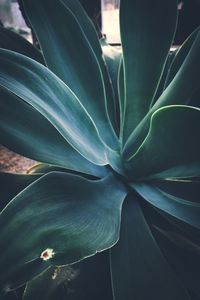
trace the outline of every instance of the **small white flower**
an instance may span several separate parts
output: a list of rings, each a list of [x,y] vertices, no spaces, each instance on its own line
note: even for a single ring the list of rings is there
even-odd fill
[[[46,261],[52,258],[55,254],[54,250],[49,248],[46,249],[41,253],[40,258],[41,258],[45,261]]]

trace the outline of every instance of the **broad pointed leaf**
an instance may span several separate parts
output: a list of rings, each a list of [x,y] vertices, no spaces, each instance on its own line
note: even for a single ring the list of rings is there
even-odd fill
[[[158,0],[150,1],[147,0],[143,1],[138,0],[134,1],[124,0],[120,0],[120,22],[121,38],[123,51],[125,83],[125,111],[123,129],[123,139],[125,143],[128,138],[138,124],[146,114],[148,112],[151,101],[156,91],[159,80],[173,39],[177,16],[177,1],[173,0],[162,2]],[[157,43],[159,43],[159,47],[156,47]]]
[[[39,50],[30,43],[25,39],[18,34],[10,30],[0,26],[0,48],[2,48],[14,51],[20,53],[29,57],[43,64],[44,64],[43,56],[42,55]]]
[[[187,59],[187,56],[193,44],[200,29],[199,26],[197,29],[193,31],[180,48],[176,51],[175,56],[169,70],[167,78],[166,77],[165,88],[170,84],[170,83],[176,75],[179,70],[184,62],[185,59]]]
[[[22,174],[8,173],[0,172],[0,210],[2,210],[14,196],[15,196],[30,184],[36,180],[41,176],[39,175],[30,175]]]
[[[136,183],[131,185],[142,197],[152,205],[157,208],[174,217],[181,221],[186,223],[200,230],[200,204],[195,202],[184,200],[186,199],[179,198],[169,194],[154,186],[154,184]]]
[[[90,116],[81,104],[75,95],[63,82],[44,66],[22,55],[6,50],[0,49],[0,85],[3,86],[31,105],[46,117],[69,143],[80,153],[89,160],[97,164],[103,165],[107,163],[106,154],[106,149]]]
[[[0,262],[1,268],[5,270],[1,276],[1,285],[3,289],[8,284],[14,273],[21,272],[24,268],[30,279],[31,271],[27,273],[29,264],[31,265],[46,258],[45,253],[50,249],[49,259],[46,264],[60,265],[73,263],[95,254],[111,247],[117,242],[119,233],[121,208],[126,192],[125,186],[111,175],[101,180],[93,181],[76,176],[60,172],[52,172],[42,177],[31,185],[17,196],[13,200],[2,212],[0,216],[0,225],[1,229],[0,238],[1,255]]]
[[[108,67],[108,69],[114,92],[115,102],[116,115],[117,117],[118,131],[119,133],[120,119],[120,109],[119,104],[120,98],[119,100],[118,85],[118,81],[119,71],[121,60],[122,54],[120,50],[108,44],[105,39],[102,39],[101,42],[103,53],[107,67]]]
[[[178,50],[177,49],[172,52],[173,51],[170,51],[164,67],[159,83],[159,84],[153,98],[151,102],[150,109],[152,108],[152,107],[159,98],[163,92],[165,88],[166,79],[169,72],[169,70],[176,54],[176,53]]]
[[[105,251],[87,259],[81,262],[70,266],[58,267],[52,267],[28,283],[24,295],[23,300],[35,300],[37,297],[37,300],[67,300],[78,300],[82,299],[93,300],[112,300],[112,294],[110,278],[109,258],[108,251]]]
[[[95,165],[92,165],[93,169],[89,170],[93,172],[90,172],[88,170],[88,173],[77,171],[70,169],[60,167],[43,163],[38,163],[33,166],[29,168],[26,172],[28,173],[26,174],[33,174],[42,175],[47,174],[47,173],[56,171],[57,172],[65,172],[69,174],[79,175],[80,176],[89,179],[98,180],[96,179],[102,178],[109,174],[110,172],[109,168],[100,167]]]
[[[165,300],[190,299],[186,291],[181,283],[174,273],[172,269],[168,264],[158,246],[147,224],[137,198],[131,195],[124,204],[122,212],[122,222],[119,243],[110,250],[111,254],[111,264],[114,298],[116,300],[132,300],[161,299]]]
[[[154,182],[155,186],[169,194],[191,201],[196,202],[200,202],[199,196],[200,194],[200,182],[197,178],[196,180],[166,180],[156,181]]]
[[[177,247],[174,243],[169,242],[169,240],[164,237],[161,233],[160,233],[156,235],[156,237],[157,241],[165,256],[176,273],[179,276],[183,283],[185,287],[189,290],[192,295],[191,299],[198,299],[200,295],[200,290],[199,281],[198,279],[200,275],[200,264],[199,253],[197,254],[181,247]],[[195,295],[197,296],[195,298],[194,295]]]
[[[101,177],[106,174],[105,168],[93,164],[87,160],[74,149],[62,136],[58,131],[42,114],[13,94],[0,87],[0,142],[10,149],[22,155],[33,159],[37,161],[44,162],[81,172]]]
[[[34,28],[38,38],[48,67],[68,85],[70,89],[74,92],[95,122],[102,138],[112,147],[117,148],[117,139],[110,123],[107,115],[105,91],[101,69],[99,62],[101,50],[99,45],[97,45],[98,41],[97,36],[95,42],[95,33],[93,28],[83,30],[79,22],[86,26],[92,26],[81,10],[81,6],[71,1],[58,0],[50,1],[46,0],[42,1],[36,0],[24,0],[24,5],[29,18]],[[86,36],[91,37],[91,45]],[[95,43],[95,50],[91,49]],[[76,12],[77,19],[74,14]],[[77,9],[80,12],[77,14]],[[98,53],[98,59],[96,56]]]
[[[97,59],[103,76],[105,88],[106,98],[106,106],[108,115],[112,124],[116,131],[117,132],[118,132],[116,111],[116,105],[113,93],[112,87],[106,66],[104,61],[102,58],[103,55],[98,36],[94,25],[92,21],[88,16],[83,7],[78,0],[60,0],[74,15],[86,37],[88,42],[95,53]]]
[[[200,65],[199,55],[200,49],[200,31],[196,37],[194,42],[187,56],[179,70],[176,75],[149,112],[142,121],[137,128],[130,137],[126,144],[124,148],[124,154],[126,157],[130,157],[132,151],[140,146],[148,131],[149,127],[150,119],[153,113],[159,108],[168,105],[187,104],[189,99],[197,92],[199,91]]]
[[[200,117],[200,111],[199,109],[187,106],[168,106],[160,109],[155,112],[152,117],[149,131],[144,141],[137,151],[129,160],[126,165],[129,176],[134,179],[145,178],[178,178],[195,177],[200,174],[200,143],[199,139]]]

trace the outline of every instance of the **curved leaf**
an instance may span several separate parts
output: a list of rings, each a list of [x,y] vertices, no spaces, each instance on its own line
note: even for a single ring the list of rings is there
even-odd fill
[[[4,271],[1,277],[1,285],[3,289],[5,285],[9,286],[9,280],[13,274],[24,268],[28,271],[28,264],[43,260],[45,251],[50,250],[49,259],[46,263],[48,268],[48,263],[55,265],[71,264],[109,248],[117,242],[119,233],[121,207],[126,194],[126,189],[120,182],[111,175],[102,180],[94,181],[89,180],[76,176],[60,172],[52,172],[42,177],[31,185],[17,196],[13,200],[2,212],[0,216],[0,225],[1,229],[0,238],[0,245],[2,253],[0,260],[1,267]],[[30,280],[31,273],[31,269],[28,275]]]
[[[110,250],[111,254],[111,264],[114,298],[116,300],[132,300],[161,299],[165,300],[190,299],[186,291],[163,256],[149,228],[145,219],[138,200],[132,195],[124,202],[122,213],[122,223],[119,243]]]
[[[181,279],[184,284],[185,287],[189,289],[189,290],[192,295],[192,291],[197,297],[191,297],[191,299],[197,299],[199,298],[200,294],[200,290],[199,281],[198,279],[200,275],[200,264],[199,253],[197,254],[181,247],[177,247],[174,243],[170,243],[169,240],[162,236],[160,232],[158,233],[156,237],[160,247],[164,254],[167,259],[170,263],[176,273]]]
[[[1,26],[0,27],[0,48],[2,48],[14,51],[20,53],[29,57],[41,63],[41,64],[45,64],[44,63],[43,57],[39,50],[30,43],[25,39],[18,34],[12,31]]]
[[[151,1],[145,0],[142,1],[138,0],[134,1],[124,0],[120,0],[120,25],[124,64],[125,82],[125,111],[123,129],[123,141],[125,142],[136,127],[149,110],[149,106],[156,91],[158,84],[173,38],[176,25],[177,15],[177,0],[172,0],[163,2],[156,0]],[[159,41],[159,47],[155,46]]]
[[[167,87],[176,75],[179,70],[187,57],[188,54],[195,40],[200,29],[200,27],[199,27],[193,31],[183,44],[176,52],[171,65],[169,69],[165,84],[165,88]]]
[[[78,0],[60,0],[74,15],[86,37],[88,42],[95,53],[97,59],[103,76],[105,88],[106,98],[106,106],[108,115],[115,131],[118,132],[118,128],[116,112],[116,105],[115,101],[112,87],[106,66],[104,61],[102,57],[103,55],[98,36],[94,25],[92,21],[88,16],[83,7]]]
[[[90,116],[73,93],[63,82],[44,66],[22,55],[7,50],[1,49],[0,52],[0,85],[3,86],[31,105],[48,119],[67,141],[80,153],[90,161],[100,165],[107,165],[106,148],[99,136],[98,132]]]
[[[140,183],[135,183],[131,185],[142,197],[152,205],[157,208],[174,217],[181,221],[186,223],[200,230],[200,204],[195,202],[184,200],[186,199],[179,198],[169,194],[159,189],[152,184]]]
[[[195,177],[200,174],[200,143],[199,139],[200,117],[200,111],[199,109],[187,106],[167,106],[158,110],[153,114],[149,131],[144,141],[137,151],[129,160],[126,164],[127,172],[132,179],[146,178],[150,179],[155,178],[178,178]]]
[[[104,167],[101,167],[93,164],[87,160],[74,149],[67,142],[51,123],[42,115],[32,107],[13,94],[0,87],[0,142],[13,151],[19,153],[24,156],[31,158],[37,161],[49,163],[50,164],[59,166],[101,177],[107,173]]]
[[[42,163],[38,163],[34,165],[27,170],[27,174],[38,174],[43,175],[47,173],[56,171],[57,172],[65,172],[69,174],[79,175],[80,176],[85,178],[90,179],[96,180],[100,178],[106,177],[110,172],[108,166],[107,168],[101,167],[95,165],[91,165],[93,168],[89,171],[87,173],[65,168],[60,167],[53,165]]]
[[[110,278],[109,258],[108,251],[105,251],[87,259],[79,263],[75,264],[71,266],[57,267],[52,267],[28,283],[24,295],[23,300],[62,300],[60,299],[75,300],[85,299],[90,300],[101,300],[103,299],[108,300],[112,300],[112,294]]]
[[[160,181],[155,181],[154,184],[156,187],[160,189],[169,194],[171,194],[177,197],[178,197],[191,201],[200,203],[199,195],[200,193],[200,181],[198,180],[162,180]]]
[[[183,104],[187,103],[190,98],[199,90],[200,66],[199,54],[200,50],[200,31],[196,37],[194,42],[187,56],[179,70],[174,78],[165,90],[149,112],[141,122],[131,136],[124,147],[124,156],[129,157],[133,151],[134,148],[135,152],[144,139],[148,131],[149,127],[149,122],[152,115],[157,109],[167,105],[172,105]]]
[[[24,5],[28,16],[34,28],[40,43],[45,59],[47,66],[58,76],[62,79],[77,96],[96,124],[102,139],[112,148],[118,148],[117,138],[107,116],[105,90],[102,73],[99,63],[101,56],[101,50],[97,36],[95,41],[95,33],[93,27],[91,28],[91,23],[86,19],[85,15],[81,10],[81,6],[75,1],[75,5],[72,1],[62,0],[55,0],[50,2],[47,0],[40,1],[24,0]],[[79,23],[80,22],[90,28],[83,30]],[[87,36],[91,39],[91,43],[88,41]],[[95,44],[95,50],[91,47]],[[98,60],[96,56],[98,53]],[[74,14],[76,12],[76,18]]]
[[[118,84],[118,79],[119,71],[121,60],[122,54],[120,50],[108,44],[105,39],[102,39],[101,42],[103,54],[108,69],[114,92],[115,100],[116,115],[117,117],[118,131],[119,133],[120,119],[120,110],[119,103]]]
[[[122,124],[123,124],[125,107],[124,99],[125,97],[125,89],[124,78],[124,74],[123,59],[121,59],[119,68],[118,79],[118,91],[119,97],[120,115],[120,124]],[[122,129],[120,132],[120,139],[122,139]],[[121,129],[121,125],[120,126]]]
[[[173,61],[177,51],[177,49],[172,52],[169,52],[169,54],[166,61],[162,74],[160,79],[159,84],[150,105],[150,110],[152,107],[159,98],[163,92],[165,88],[165,84],[167,76],[169,72],[170,67]]]
[[[15,196],[30,184],[39,178],[41,176],[36,174],[32,175],[18,174],[12,173],[8,173],[0,172],[0,210],[2,210],[14,196]]]

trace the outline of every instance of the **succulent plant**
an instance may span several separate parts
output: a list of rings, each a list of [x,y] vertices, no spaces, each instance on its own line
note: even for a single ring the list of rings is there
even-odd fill
[[[77,0],[24,0],[24,7],[40,43],[41,53],[15,34],[1,28],[0,56],[0,142],[11,150],[40,162],[25,175],[0,173],[1,186],[0,243],[1,254],[0,259],[1,272],[0,283],[2,300],[7,293],[27,283],[23,299],[88,299],[143,300],[150,299],[175,300],[198,299],[200,292],[198,279],[200,262],[199,253],[200,206],[199,202],[200,148],[199,134],[200,122],[200,112],[198,107],[200,68],[200,32],[196,30],[174,54],[169,53],[177,23],[177,1],[120,0],[120,22],[122,53],[103,42],[101,46],[92,23]]]

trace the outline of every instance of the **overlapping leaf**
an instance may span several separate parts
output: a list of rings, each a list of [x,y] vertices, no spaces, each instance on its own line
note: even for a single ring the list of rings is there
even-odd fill
[[[39,175],[33,174],[35,175],[18,174],[12,173],[0,172],[0,210],[2,210],[14,196],[15,196],[30,184],[39,178],[41,176]]]
[[[136,196],[129,196],[128,202],[124,203],[122,214],[122,221],[120,237],[118,244],[111,249],[111,265],[113,285],[114,295],[114,299],[119,300],[125,299],[129,300],[154,299],[175,299],[190,299],[190,298],[180,281],[179,281],[171,268],[168,264],[155,241],[144,217]]]
[[[20,273],[24,281],[23,269],[29,280],[31,274],[32,266],[40,264],[42,259],[40,257],[43,251],[47,249],[52,249],[54,256],[48,261],[52,264],[58,265],[74,263],[85,258],[110,247],[117,242],[119,233],[121,207],[126,194],[125,187],[111,175],[102,180],[92,181],[76,176],[60,172],[53,172],[42,177],[31,185],[12,200],[0,216],[1,236],[0,246],[2,253],[0,260],[1,266],[4,270],[1,277],[1,287],[9,286],[9,282],[14,274]],[[30,273],[28,271],[30,264]]]
[[[91,163],[78,153],[62,136],[57,130],[45,117],[32,107],[13,94],[2,88],[0,88],[0,123],[1,143],[13,151],[37,161],[49,163],[49,164],[63,167],[77,171],[101,177],[106,174],[103,167],[100,167]]]
[[[102,138],[112,147],[117,148],[117,139],[107,116],[106,99],[105,89],[100,65],[104,64],[101,56],[101,50],[97,36],[90,22],[82,11],[82,7],[75,0],[74,2],[65,0],[53,1],[49,2],[48,0],[40,1],[38,0],[34,1],[24,0],[24,5],[30,20],[37,34],[45,59],[47,66],[58,76],[63,80],[76,95],[84,106],[95,122]],[[101,62],[99,66],[99,59]],[[87,40],[90,39],[91,43]]]
[[[18,34],[10,30],[0,26],[0,48],[2,48],[10,50],[15,51],[22,54],[27,56],[43,64],[44,64],[43,56],[42,55],[38,49],[36,48],[30,43],[25,39]]]
[[[91,300],[93,299],[98,300],[107,299],[112,300],[112,295],[110,274],[109,261],[109,256],[108,251],[105,251],[87,259],[81,262],[70,266],[58,267],[52,267],[42,274],[27,284],[24,295],[23,300],[35,300],[37,296],[37,300],[62,300],[60,299],[77,300],[84,299]]]
[[[192,47],[195,40],[200,29],[200,28],[198,28],[191,33],[191,34],[181,46],[177,50],[174,57],[167,76],[165,84],[165,88],[167,87],[176,75],[179,70],[187,57],[188,54]]]
[[[118,90],[118,80],[122,54],[120,50],[108,44],[105,39],[102,39],[101,42],[103,54],[107,65],[110,77],[110,81],[111,80],[114,93],[115,101],[115,106],[112,108],[115,109],[115,113],[117,118],[118,131],[119,133],[120,121],[121,118],[120,113],[120,100]]]
[[[147,201],[157,208],[174,217],[181,221],[186,223],[196,228],[200,229],[200,204],[195,202],[189,201],[186,200],[169,194],[154,186],[154,184],[138,183],[136,183],[132,185],[135,190]]]
[[[137,180],[143,178],[178,178],[195,177],[199,175],[200,171],[200,143],[199,139],[200,117],[200,111],[199,109],[186,106],[169,106],[167,107],[163,107],[153,114],[150,127],[149,132],[144,141],[136,153],[129,160],[126,164],[127,173],[130,178]]]
[[[200,34],[199,31],[189,52],[180,68],[171,82],[161,95],[152,108],[149,112],[140,123],[136,129],[129,138],[124,148],[124,157],[130,157],[134,153],[141,144],[145,137],[148,131],[149,127],[150,119],[152,115],[157,109],[167,105],[187,104],[191,98],[199,89],[200,65],[199,57],[200,45]]]
[[[152,1],[144,0],[146,1],[135,0],[137,1],[122,0],[120,3],[120,25],[122,45],[123,50],[125,90],[125,103],[123,131],[123,139],[125,143],[129,136],[148,111],[151,102],[157,87],[173,38],[176,23],[177,13],[177,0],[172,0],[164,2],[156,0]],[[159,45],[157,46],[158,41],[159,41]]]
[[[45,67],[38,63],[22,55],[6,50],[0,49],[0,84],[31,105],[48,119],[71,145],[86,158],[94,163],[102,165],[107,164],[106,153],[106,148],[101,139],[95,126],[93,121],[72,91],[57,77]]]

